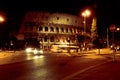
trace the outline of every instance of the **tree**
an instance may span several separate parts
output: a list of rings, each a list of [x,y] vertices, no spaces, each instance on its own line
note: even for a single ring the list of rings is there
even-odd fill
[[[97,30],[97,21],[96,17],[93,17],[91,29],[91,39],[93,43],[97,38],[98,37]]]

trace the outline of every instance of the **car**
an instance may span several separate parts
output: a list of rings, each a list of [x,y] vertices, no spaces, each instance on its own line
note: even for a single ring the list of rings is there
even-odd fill
[[[120,51],[120,46],[117,46],[116,49],[118,51]]]
[[[27,53],[31,53],[35,55],[39,54],[43,54],[43,49],[36,48],[28,47],[25,49],[26,54]]]
[[[120,46],[118,45],[116,46],[111,46],[111,49],[117,52],[120,52]]]

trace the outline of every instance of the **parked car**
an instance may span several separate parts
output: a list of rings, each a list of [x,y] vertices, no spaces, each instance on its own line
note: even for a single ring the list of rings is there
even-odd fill
[[[120,46],[116,46],[116,51],[120,51]]]
[[[111,46],[111,49],[118,52],[120,51],[120,46],[119,45],[117,46]]]

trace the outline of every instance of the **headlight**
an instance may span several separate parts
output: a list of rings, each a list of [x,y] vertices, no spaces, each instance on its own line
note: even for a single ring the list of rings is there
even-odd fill
[[[32,52],[32,49],[30,48],[26,48],[26,52],[29,52],[27,53]]]
[[[119,51],[120,47],[117,47],[117,51],[118,49]]]
[[[37,54],[38,52],[38,50],[36,48],[34,51],[34,54]]]
[[[43,50],[38,51],[42,54],[43,54]]]

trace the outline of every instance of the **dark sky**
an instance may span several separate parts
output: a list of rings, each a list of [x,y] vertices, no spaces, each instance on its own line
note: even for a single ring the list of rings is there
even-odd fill
[[[54,12],[60,12],[69,13],[74,15],[78,15],[80,10],[81,10],[83,6],[89,5],[93,5],[91,4],[95,3],[95,0],[1,0],[0,3],[0,12],[4,12],[6,15],[6,23],[8,27],[9,25],[9,28],[13,28],[19,26],[20,23],[25,13],[25,12],[33,10],[43,11]]]
[[[111,24],[115,24],[119,25],[120,21],[119,19],[120,17],[120,6],[119,8],[120,4],[120,1],[118,0],[42,0],[44,1],[40,0],[3,0],[3,1],[1,0],[0,3],[0,9],[2,13],[3,11],[6,15],[6,24],[8,31],[11,28],[15,28],[19,27],[22,19],[25,13],[25,12],[33,10],[43,11],[56,12],[62,12],[69,13],[75,15],[79,15],[81,10],[86,7],[91,7],[93,10],[93,6],[94,8],[96,4],[96,8],[94,10],[96,13],[98,21],[98,26],[100,30],[101,30],[107,27]]]
[[[98,19],[97,23],[98,25],[98,29],[99,33],[103,36],[105,32],[106,34],[106,28],[108,28],[109,30],[110,25],[114,24],[115,25],[118,27],[120,27],[120,0],[108,0],[110,1],[106,0],[107,1],[103,0],[104,1],[100,0],[97,2],[97,7],[98,5],[97,10],[97,21]]]
[[[104,25],[103,24],[103,23],[107,25],[110,24],[119,24],[120,22],[119,17],[120,19],[120,14],[119,16],[120,12],[120,1],[118,0],[113,0],[107,1],[108,0],[104,1],[99,1],[98,4],[97,15],[98,13],[98,19],[102,21],[100,22],[104,22],[100,24]]]

